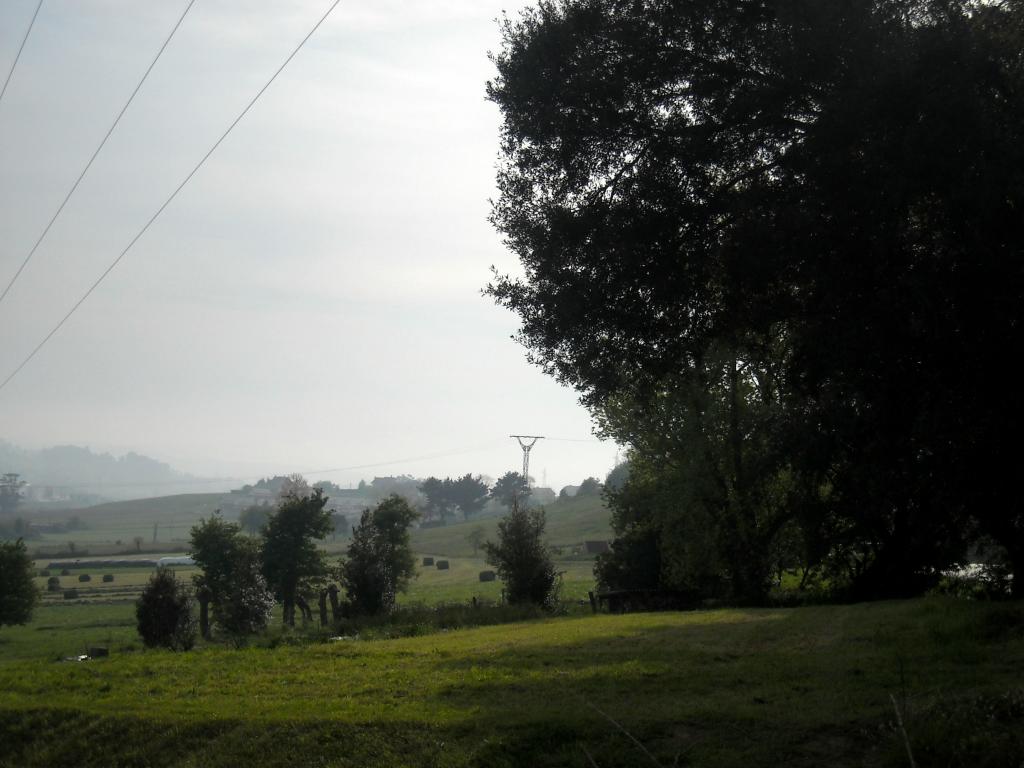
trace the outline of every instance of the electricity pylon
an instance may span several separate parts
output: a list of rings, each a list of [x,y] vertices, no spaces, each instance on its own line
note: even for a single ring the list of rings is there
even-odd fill
[[[530,452],[535,443],[539,440],[544,438],[543,436],[521,435],[509,435],[517,440],[523,452],[523,469],[522,473],[528,488],[530,487],[529,466],[529,462]]]

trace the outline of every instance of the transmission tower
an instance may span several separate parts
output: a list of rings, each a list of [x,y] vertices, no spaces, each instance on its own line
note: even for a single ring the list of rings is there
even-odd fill
[[[535,443],[539,440],[544,438],[543,436],[521,435],[511,435],[509,436],[517,440],[523,452],[523,468],[522,473],[528,488],[530,487],[529,466],[529,462],[530,452]]]

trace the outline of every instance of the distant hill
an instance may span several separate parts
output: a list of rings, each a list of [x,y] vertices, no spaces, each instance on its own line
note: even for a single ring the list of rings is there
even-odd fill
[[[558,500],[545,507],[547,523],[546,530],[548,542],[553,545],[567,547],[576,546],[587,540],[611,540],[610,513],[599,496],[576,497]],[[487,538],[495,539],[499,517],[488,517],[442,527],[414,530],[411,537],[413,548],[418,552],[456,557],[468,557],[473,555],[473,548],[466,539],[467,533],[479,526],[483,528]]]
[[[191,484],[196,480],[194,476],[177,471],[165,463],[133,452],[118,457],[107,453],[96,453],[85,447],[66,445],[36,450],[27,450],[0,440],[0,473],[18,473],[28,484],[25,489],[27,507],[53,504],[67,507],[94,503],[107,499],[128,499],[184,492],[195,489]]]

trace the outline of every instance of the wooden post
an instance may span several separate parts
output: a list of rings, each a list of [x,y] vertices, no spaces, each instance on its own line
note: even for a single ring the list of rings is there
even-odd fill
[[[588,591],[588,594],[593,613],[597,614],[598,610],[598,604],[595,595],[593,591]]]

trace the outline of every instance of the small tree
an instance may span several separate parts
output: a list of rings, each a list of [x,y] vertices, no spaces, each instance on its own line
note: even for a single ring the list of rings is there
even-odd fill
[[[239,559],[236,563],[226,590],[214,607],[214,615],[218,627],[234,641],[236,645],[241,645],[247,636],[261,632],[268,626],[275,603],[273,594],[268,587],[266,580],[260,571],[260,564],[254,550],[249,550],[245,554],[252,554]]]
[[[543,509],[528,510],[520,507],[517,501],[513,500],[511,511],[498,522],[498,543],[488,541],[484,545],[487,562],[495,567],[500,579],[504,582],[507,599],[511,604],[530,603],[552,608],[557,601],[558,593],[557,573],[549,551],[543,540],[546,521]]]
[[[302,592],[312,588],[323,579],[327,570],[324,554],[316,544],[332,531],[331,512],[325,509],[327,498],[321,489],[316,489],[306,495],[293,494],[285,498],[275,512],[271,514],[264,529],[264,540],[262,550],[263,573],[271,587],[281,599],[283,606],[283,620],[286,625],[294,626],[294,614],[297,596]]]
[[[468,473],[451,483],[449,495],[462,513],[465,520],[482,511],[489,497],[489,488],[479,475],[475,477]]]
[[[525,508],[525,502],[530,492],[526,478],[521,474],[510,471],[497,480],[489,495],[502,505],[510,509],[521,500]]]
[[[271,510],[268,504],[261,505],[252,505],[245,508],[239,515],[239,523],[243,529],[247,531],[250,535],[255,536],[266,523]]]
[[[146,647],[163,647],[175,650],[189,650],[196,644],[197,626],[192,614],[193,600],[185,584],[178,580],[172,570],[161,568],[152,575],[136,604],[137,629]]]
[[[240,526],[215,515],[208,519],[203,519],[191,529],[191,555],[203,572],[193,578],[200,602],[201,612],[200,624],[204,637],[209,637],[209,622],[205,611],[207,603],[213,603],[213,619],[221,629],[236,639],[261,631],[266,627],[274,601],[262,574],[258,546],[251,538],[242,535]]]
[[[485,543],[486,535],[484,528],[478,525],[473,528],[466,536],[466,541],[473,547],[474,555],[475,556],[480,548]]]
[[[31,617],[32,611],[38,599],[38,593],[33,580],[35,568],[22,539],[13,542],[0,542],[0,626],[22,624],[26,623]]]
[[[372,615],[389,612],[394,606],[396,595],[407,587],[408,582],[415,572],[415,563],[409,541],[409,529],[418,515],[405,499],[393,494],[371,510],[364,511],[358,526],[354,529],[347,556],[339,565],[339,575],[355,613]]]

